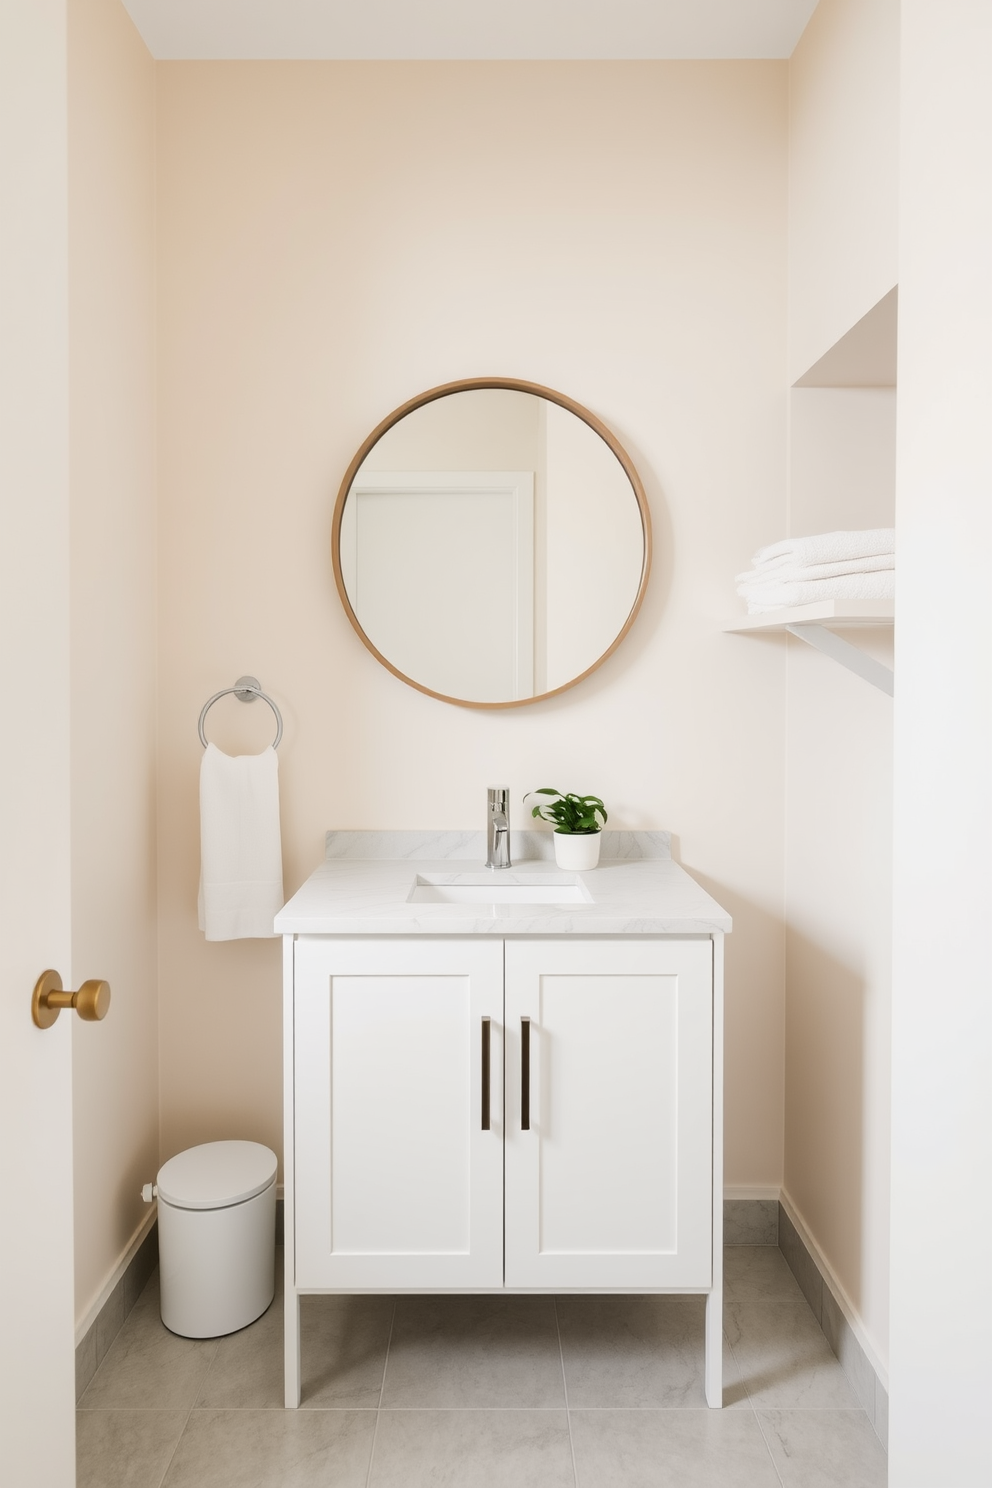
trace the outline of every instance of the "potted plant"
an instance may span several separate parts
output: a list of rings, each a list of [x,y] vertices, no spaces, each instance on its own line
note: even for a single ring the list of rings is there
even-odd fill
[[[527,796],[540,795],[553,798],[532,808],[532,816],[541,818],[555,824],[554,838],[556,862],[560,868],[582,871],[595,868],[599,860],[601,831],[608,818],[603,802],[595,796],[582,796],[572,793],[562,793],[552,788],[540,788]]]

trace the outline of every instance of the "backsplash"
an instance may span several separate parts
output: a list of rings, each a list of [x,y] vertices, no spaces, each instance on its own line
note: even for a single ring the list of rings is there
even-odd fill
[[[325,854],[326,859],[350,858],[363,859],[446,859],[484,863],[486,854],[484,831],[419,831],[331,830],[326,833]],[[601,858],[616,860],[671,859],[671,833],[667,831],[618,831],[603,830]],[[511,859],[515,862],[554,860],[553,832],[538,830],[517,830],[510,833]]]

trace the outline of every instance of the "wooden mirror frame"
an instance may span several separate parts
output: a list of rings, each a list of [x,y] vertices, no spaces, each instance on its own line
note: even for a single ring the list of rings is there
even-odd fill
[[[333,512],[331,542],[333,572],[339,598],[351,624],[365,646],[378,662],[402,682],[437,700],[457,706],[493,710],[523,707],[556,696],[577,685],[600,667],[619,646],[629,631],[641,607],[651,567],[652,543],[650,514],[643,486],[630,457],[609,428],[591,412],[570,398],[547,387],[522,380],[491,377],[461,380],[437,386],[407,401],[379,423],[362,444],[351,461],[341,483]],[[371,450],[390,429],[408,414],[454,392],[499,389],[531,394],[556,404],[578,417],[603,439],[620,463],[630,483],[639,511],[643,541],[643,554],[640,578],[636,594],[624,625],[608,648],[583,672],[558,687],[534,696],[504,701],[484,702],[456,698],[435,691],[399,670],[376,647],[365,632],[352,606],[344,584],[340,551],[340,539],[344,508],[359,469]]]

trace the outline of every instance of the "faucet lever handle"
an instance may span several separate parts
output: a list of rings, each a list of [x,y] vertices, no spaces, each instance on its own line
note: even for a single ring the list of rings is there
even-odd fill
[[[505,786],[490,786],[488,790],[487,833],[487,855],[486,866],[490,868],[507,868],[511,867],[509,844],[509,788]]]

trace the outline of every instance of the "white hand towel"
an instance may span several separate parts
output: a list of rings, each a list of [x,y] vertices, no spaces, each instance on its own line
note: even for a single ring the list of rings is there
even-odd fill
[[[804,582],[775,582],[774,576],[770,574],[768,583],[762,586],[750,585],[744,592],[749,613],[757,614],[780,608],[811,604],[830,599],[885,599],[894,597],[895,570],[889,569],[879,572],[854,574]]]
[[[230,757],[209,743],[202,758],[200,775],[201,875],[198,909],[200,926],[209,941],[273,937],[273,919],[283,903],[277,755],[272,746],[258,755]]]
[[[807,581],[837,577],[850,574],[882,571],[895,568],[895,553],[891,552],[874,556],[831,563],[800,565],[783,562],[752,569],[737,576],[738,593],[745,597],[745,591],[748,587],[775,582]]]
[[[776,563],[800,566],[837,562],[895,552],[895,530],[890,528],[832,532],[803,538],[789,538],[760,549],[753,555],[752,564],[754,568],[764,568]]]

